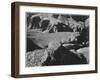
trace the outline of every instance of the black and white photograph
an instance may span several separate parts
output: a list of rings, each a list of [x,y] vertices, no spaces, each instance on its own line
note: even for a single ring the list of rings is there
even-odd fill
[[[12,57],[11,55],[12,61],[12,76],[15,77],[31,77],[48,76],[63,75],[78,74],[93,73],[97,73],[97,7],[89,6],[68,5],[49,4],[35,3],[19,2],[15,2],[13,3],[12,4]]]
[[[81,15],[63,14],[45,13],[30,13],[26,12],[26,48],[26,67],[43,66],[67,65],[73,65],[84,64],[88,64],[89,62],[89,15]]]

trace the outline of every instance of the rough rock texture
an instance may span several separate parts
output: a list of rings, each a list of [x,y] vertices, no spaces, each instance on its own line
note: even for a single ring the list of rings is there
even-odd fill
[[[48,53],[50,53],[45,49],[41,49],[39,50],[31,51],[26,53],[26,67],[40,66],[42,66],[45,61],[46,61],[48,57]]]
[[[26,53],[26,67],[42,66],[46,66],[57,65],[65,65],[80,64],[84,64],[88,63],[89,60],[87,60],[88,56],[87,57],[88,53],[87,50],[88,52],[88,46],[87,48],[83,48],[79,49],[75,52],[71,50],[68,50],[71,48],[69,47],[74,45],[66,45],[61,46],[61,43],[54,42],[50,42],[52,43],[49,43],[48,48],[43,49],[39,49],[32,51]]]
[[[55,65],[65,65],[80,64],[86,64],[87,62],[86,57],[85,59],[84,55],[80,54],[82,55],[78,54],[75,54],[72,52],[66,49],[65,47],[61,46],[56,50],[55,51],[51,49],[45,49],[37,50],[29,52],[27,52],[26,57],[26,67],[42,66],[46,66],[50,65],[48,66]]]
[[[50,64],[45,62],[49,61],[47,60],[50,59],[50,61],[54,61],[55,60],[54,55],[54,51],[55,51],[62,45],[60,43],[54,42],[50,42],[48,46],[48,48],[44,49],[39,49],[32,51],[26,53],[26,67],[40,66],[46,65]]]

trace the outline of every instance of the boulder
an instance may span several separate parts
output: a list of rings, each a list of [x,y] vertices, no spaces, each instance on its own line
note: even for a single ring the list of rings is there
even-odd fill
[[[38,66],[42,66],[45,61],[46,61],[48,57],[48,53],[46,49],[40,49],[32,51],[26,53],[26,67],[31,67]]]
[[[86,59],[89,64],[89,47],[83,47],[85,48],[81,48],[77,50],[77,54],[78,53],[86,58]]]

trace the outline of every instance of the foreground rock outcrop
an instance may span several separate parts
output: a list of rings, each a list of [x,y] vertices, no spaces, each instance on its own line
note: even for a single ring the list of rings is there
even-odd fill
[[[81,54],[76,54],[66,49],[65,47],[61,46],[59,48],[55,50],[47,48],[48,49],[43,49],[32,51],[26,53],[26,67],[42,66],[46,66],[57,65],[67,65],[80,64],[84,64],[88,63],[84,55],[84,53],[83,55],[81,50]]]

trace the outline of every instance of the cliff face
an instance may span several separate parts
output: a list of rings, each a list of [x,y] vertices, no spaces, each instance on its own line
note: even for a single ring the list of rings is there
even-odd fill
[[[66,65],[83,64],[88,64],[89,62],[89,18],[90,17],[86,16],[66,15],[68,16],[64,15],[52,14],[28,14],[27,21],[27,40],[26,45],[27,49],[26,58],[26,67],[43,66],[60,65]]]
[[[63,44],[63,43],[67,43],[72,42],[76,40],[76,38],[80,36],[79,32],[63,32],[49,33],[37,33],[31,32],[33,33],[29,33],[27,36],[27,38],[28,38],[33,41],[33,43],[37,45],[42,48],[46,48],[50,42],[55,42]]]
[[[67,31],[68,32],[79,31],[83,29],[84,28],[89,26],[89,16],[77,15],[64,15],[54,14],[40,13],[42,14],[37,14],[31,15],[33,14],[26,14],[28,15],[27,18],[27,27],[31,29],[37,29],[43,32],[45,31],[52,32],[66,32]]]

